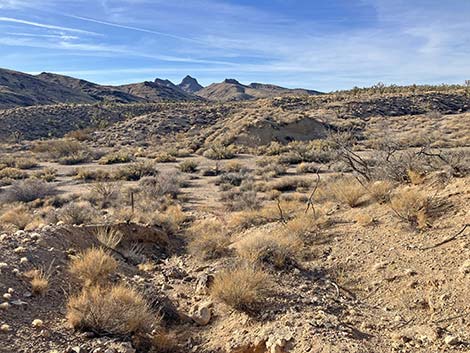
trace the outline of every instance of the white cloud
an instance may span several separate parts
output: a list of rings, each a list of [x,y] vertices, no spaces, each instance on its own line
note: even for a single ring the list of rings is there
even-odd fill
[[[97,35],[101,36],[101,34],[80,29],[61,26],[52,25],[43,23],[36,22],[24,20],[10,17],[0,17],[0,22],[7,22],[21,24],[36,27],[54,30],[64,31],[68,32],[84,34],[91,35]]]

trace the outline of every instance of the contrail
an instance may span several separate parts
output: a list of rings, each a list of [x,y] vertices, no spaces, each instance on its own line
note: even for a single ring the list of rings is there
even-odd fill
[[[50,29],[64,31],[84,34],[93,35],[97,35],[101,36],[101,34],[84,30],[73,28],[58,26],[35,22],[8,17],[0,17],[0,21],[7,22],[17,23],[37,27]]]
[[[72,15],[63,15],[65,16],[81,20],[100,24],[114,27],[119,28],[132,30],[147,33],[159,35],[168,37],[180,40],[188,41],[203,44],[205,44],[205,42],[192,38],[182,36],[174,35],[169,33],[151,30],[137,27],[118,24],[110,22],[103,21],[90,18]]]

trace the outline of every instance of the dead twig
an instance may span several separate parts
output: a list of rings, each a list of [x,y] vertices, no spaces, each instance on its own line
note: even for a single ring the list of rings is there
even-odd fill
[[[422,248],[419,249],[421,250],[427,250],[436,248],[452,241],[458,238],[466,229],[466,228],[470,226],[470,224],[465,224],[462,229],[452,236],[448,238],[447,238],[440,242],[430,246]]]
[[[314,188],[309,196],[309,197],[307,201],[307,206],[305,212],[306,215],[310,207],[312,208],[312,210],[314,218],[315,218],[316,214],[315,208],[313,202],[313,198],[315,193],[318,188],[320,181],[320,168],[322,167],[318,167],[316,171],[317,180],[316,181]]]

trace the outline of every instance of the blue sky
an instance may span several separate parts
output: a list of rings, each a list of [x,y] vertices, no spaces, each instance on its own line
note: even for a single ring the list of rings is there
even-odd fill
[[[33,73],[45,71],[61,73],[105,84],[118,84],[163,78],[178,82],[188,73],[205,85],[228,78],[236,78],[242,82],[268,82],[290,87],[302,87],[327,91],[362,86],[369,86],[380,81],[390,84],[433,83],[461,83],[470,77],[470,1],[464,0],[182,0],[0,0],[0,67]]]

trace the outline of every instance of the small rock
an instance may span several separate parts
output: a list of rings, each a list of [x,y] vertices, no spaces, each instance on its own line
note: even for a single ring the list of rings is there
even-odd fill
[[[196,287],[196,294],[203,295],[203,294],[207,294],[208,289],[212,283],[214,279],[214,276],[209,274],[203,274],[197,278]]]
[[[21,246],[20,246],[14,249],[15,254],[16,253],[22,253],[26,251],[26,248],[25,248]]]
[[[20,264],[27,263],[28,262],[28,258],[27,257],[23,257],[21,258],[20,259]]]
[[[4,262],[0,262],[0,273],[1,271],[1,270],[7,268],[8,266],[8,264]]]
[[[202,303],[204,304],[197,305],[193,308],[191,316],[192,320],[196,322],[197,324],[202,326],[206,325],[210,322],[212,314],[211,308],[212,304],[210,303]]]
[[[7,302],[3,302],[5,303],[1,303],[0,306],[0,310],[7,310],[9,308],[10,304]]]
[[[3,299],[6,299],[4,300],[9,301],[11,298],[12,297],[10,293],[6,293],[4,294],[3,295]]]
[[[33,327],[38,328],[42,327],[43,325],[43,321],[39,319],[35,319],[34,321],[33,319],[32,325]]]
[[[10,331],[10,326],[8,324],[4,324],[0,326],[0,332],[6,333]]]
[[[10,294],[13,294],[14,293],[14,289],[12,288],[8,288],[7,292]]]
[[[470,260],[466,260],[460,268],[460,272],[464,275],[466,275],[470,274]]]
[[[377,271],[382,270],[386,268],[388,264],[388,262],[384,261],[377,263],[373,265],[373,270]]]
[[[448,345],[455,345],[459,343],[459,341],[457,337],[451,335],[447,335],[444,339],[444,342]]]

